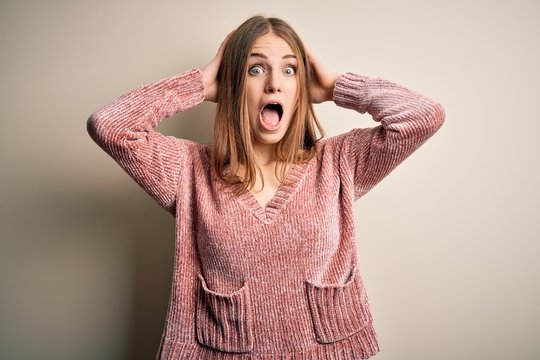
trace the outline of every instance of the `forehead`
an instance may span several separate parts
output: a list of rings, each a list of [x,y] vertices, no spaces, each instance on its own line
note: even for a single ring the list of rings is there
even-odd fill
[[[253,51],[264,53],[269,53],[284,54],[294,54],[294,53],[288,43],[282,38],[273,33],[268,33],[257,38],[253,45],[252,50]]]

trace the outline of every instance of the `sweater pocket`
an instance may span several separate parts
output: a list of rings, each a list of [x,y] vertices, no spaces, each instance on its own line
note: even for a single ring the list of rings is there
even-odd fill
[[[196,331],[197,339],[201,344],[211,348],[226,352],[239,353],[250,352],[253,348],[253,336],[251,306],[248,286],[244,283],[242,287],[230,294],[223,294],[210,290],[201,274],[198,274],[198,290],[196,312]]]
[[[306,280],[307,297],[317,341],[324,343],[329,343],[339,341],[349,337],[358,332],[372,323],[372,317],[367,297],[359,274],[356,265],[353,265],[350,276],[346,283],[341,285],[318,285]]]

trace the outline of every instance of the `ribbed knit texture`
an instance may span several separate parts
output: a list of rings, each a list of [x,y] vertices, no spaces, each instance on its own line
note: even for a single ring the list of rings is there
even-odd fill
[[[370,114],[380,125],[370,128],[355,128],[343,134],[323,139],[316,144],[318,154],[307,164],[294,164],[272,200],[263,208],[249,190],[236,198],[231,190],[219,191],[217,180],[211,171],[209,147],[192,141],[163,135],[153,129],[162,119],[200,104],[205,99],[201,70],[193,69],[182,74],[137,88],[91,115],[87,123],[89,134],[146,192],[176,219],[176,237],[173,281],[164,330],[156,359],[367,359],[380,351],[356,251],[353,203],[372,188],[439,129],[445,118],[444,110],[439,103],[387,80],[348,73],[339,77],[334,90],[334,101],[339,106]]]

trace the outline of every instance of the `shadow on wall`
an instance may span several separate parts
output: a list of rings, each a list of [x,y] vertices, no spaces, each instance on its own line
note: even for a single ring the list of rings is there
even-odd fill
[[[174,219],[150,199],[142,190],[136,189],[139,194],[134,193],[130,196],[116,196],[94,200],[93,208],[89,209],[94,221],[99,221],[101,225],[111,230],[109,234],[124,233],[122,240],[131,250],[128,268],[130,285],[130,289],[124,294],[119,294],[129,306],[129,311],[126,311],[126,321],[125,334],[118,334],[125,338],[126,347],[125,352],[125,359],[146,359],[155,358],[164,324],[171,287],[174,255]],[[95,216],[97,209],[100,216]],[[111,236],[110,240],[117,240]],[[105,206],[108,210],[101,209]]]
[[[172,217],[135,186],[127,186],[116,191],[97,193],[85,191],[77,194],[63,189],[52,190],[33,196],[31,205],[27,200],[14,210],[19,214],[17,223],[8,224],[9,228],[2,231],[8,239],[6,246],[9,255],[2,264],[10,272],[2,271],[1,281],[6,290],[2,295],[2,309],[10,311],[2,316],[0,358],[25,358],[54,359],[65,358],[88,359],[147,359],[155,357],[163,328],[171,285],[174,253],[174,222]]]
[[[77,166],[94,167],[85,174],[96,174],[95,178],[80,180],[84,175],[65,177],[69,180],[39,181],[33,178],[9,188],[17,188],[5,197],[6,215],[2,232],[9,257],[0,265],[11,271],[3,271],[0,279],[7,289],[2,295],[3,308],[11,311],[2,319],[0,358],[148,359],[155,358],[164,326],[171,287],[175,246],[175,230],[173,217],[152,200],[128,175],[85,134],[86,138],[81,146],[93,147],[101,160]],[[199,142],[206,142],[213,137],[212,103],[202,109],[193,109],[164,121],[158,131]],[[53,169],[59,173],[70,169]]]

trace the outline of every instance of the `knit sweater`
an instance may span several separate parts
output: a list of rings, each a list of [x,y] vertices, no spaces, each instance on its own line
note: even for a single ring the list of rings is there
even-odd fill
[[[231,191],[237,184],[220,191],[217,178],[211,170],[210,147],[193,141],[164,135],[154,130],[160,121],[176,113],[196,106],[204,100],[204,86],[200,69],[193,69],[178,75],[157,81],[133,90],[92,114],[87,122],[87,129],[93,140],[105,151],[161,206],[175,217],[175,253],[172,285],[164,329],[156,359],[367,359],[380,350],[356,250],[353,203],[366,193],[439,129],[445,118],[444,108],[437,102],[392,82],[350,73],[341,75],[335,84],[333,99],[338,106],[370,114],[379,125],[369,128],[355,128],[343,134],[322,139],[316,143],[316,156],[306,164],[293,164],[272,200],[263,208],[249,190],[236,197]]]

